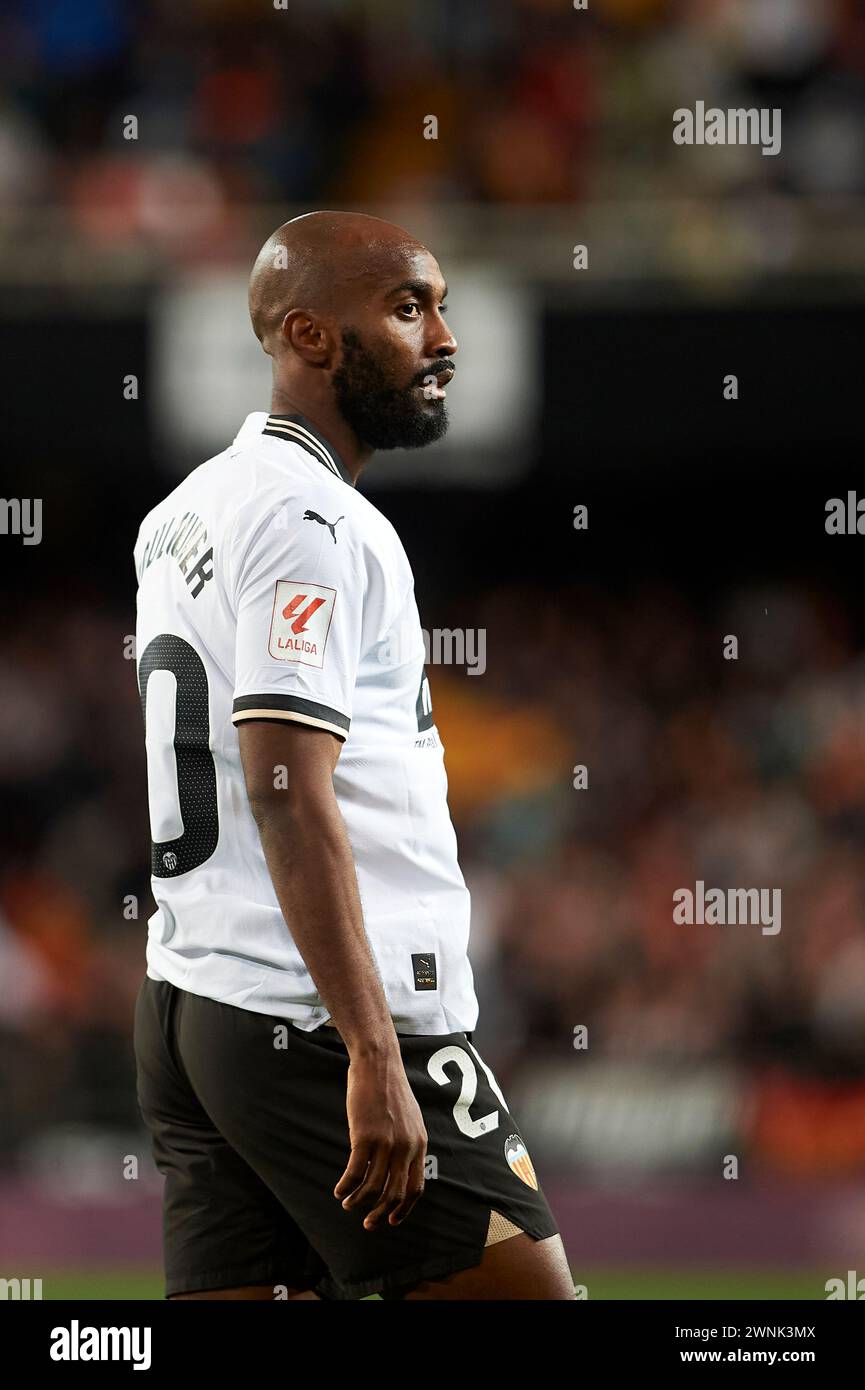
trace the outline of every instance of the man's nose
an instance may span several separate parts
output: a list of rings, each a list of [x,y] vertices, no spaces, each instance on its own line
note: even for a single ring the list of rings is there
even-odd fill
[[[454,355],[458,350],[458,342],[445,324],[442,322],[437,325],[436,331],[431,334],[427,346],[430,356],[435,357],[448,357]]]

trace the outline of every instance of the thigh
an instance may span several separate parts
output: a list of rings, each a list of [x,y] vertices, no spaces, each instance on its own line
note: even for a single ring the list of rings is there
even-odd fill
[[[289,1298],[321,1277],[323,1270],[305,1238],[272,1192],[218,1129],[193,1090],[177,1051],[176,1026],[182,992],[146,977],[136,1003],[134,1036],[139,1107],[151,1136],[154,1161],[165,1179],[163,1195],[163,1240],[166,1296],[263,1297],[243,1290],[267,1288],[270,1298]]]
[[[477,1266],[484,1257],[493,1212],[498,1213],[538,1243],[558,1233],[515,1121],[483,1062],[464,1034],[399,1039],[407,1075],[423,1114],[429,1138],[425,1192],[404,1225],[364,1230],[364,1210],[344,1211],[332,1192],[346,1165],[350,1150],[345,1101],[349,1058],[335,1030],[320,1028],[309,1034],[284,1021],[204,1000],[187,1001],[179,1035],[184,1062],[197,1093],[219,1129],[290,1214],[330,1272],[316,1288],[337,1299],[399,1290]]]
[[[535,1300],[576,1301],[574,1286],[560,1234],[539,1241],[526,1234],[519,1234],[487,1248],[477,1265],[437,1281],[424,1281],[399,1295],[407,1300]]]

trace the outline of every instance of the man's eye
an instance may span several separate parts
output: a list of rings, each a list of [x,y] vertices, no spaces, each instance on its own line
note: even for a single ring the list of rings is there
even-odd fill
[[[416,303],[407,303],[400,306],[401,310],[409,310],[414,309],[420,312],[420,306]]]

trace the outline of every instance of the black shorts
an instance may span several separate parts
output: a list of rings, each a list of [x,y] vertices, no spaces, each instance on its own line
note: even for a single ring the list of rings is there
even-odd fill
[[[350,1149],[346,1113],[347,1049],[335,1030],[325,1025],[308,1034],[285,1020],[220,1003],[145,976],[135,1008],[135,1044],[139,1106],[151,1134],[155,1163],[165,1177],[163,1230],[166,1296],[258,1284],[297,1290],[313,1289],[326,1298],[353,1299],[376,1293],[392,1298],[416,1285],[480,1263],[494,1211],[538,1240],[557,1234],[557,1228],[537,1180],[517,1126],[465,1033],[399,1037],[405,1070],[428,1131],[425,1191],[404,1223],[368,1231],[361,1225],[367,1211],[345,1211],[332,1191],[347,1166]]]

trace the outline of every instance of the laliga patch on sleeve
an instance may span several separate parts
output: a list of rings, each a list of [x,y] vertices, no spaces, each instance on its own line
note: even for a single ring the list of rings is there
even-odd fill
[[[277,580],[268,650],[273,659],[322,667],[337,591],[330,587],[298,581]]]

